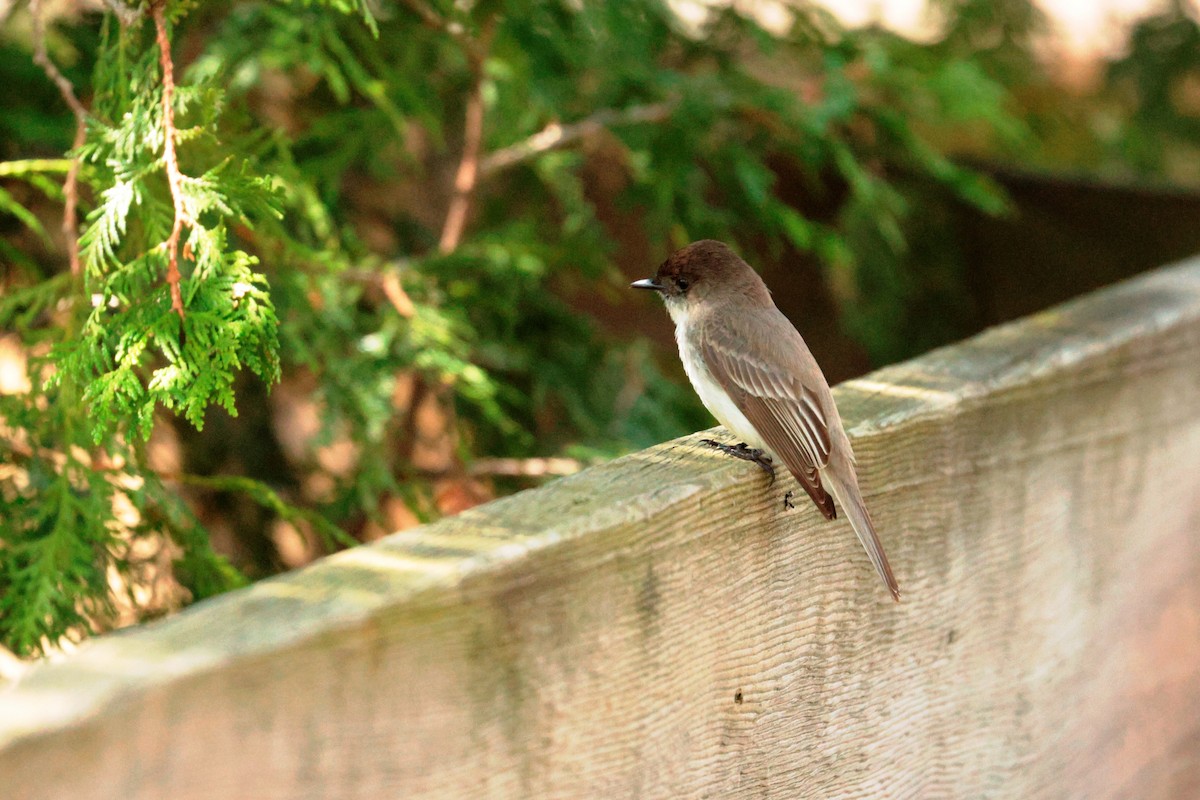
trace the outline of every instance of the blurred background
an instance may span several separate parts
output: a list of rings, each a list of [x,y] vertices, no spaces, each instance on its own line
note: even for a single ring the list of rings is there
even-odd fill
[[[713,424],[684,381],[662,304],[625,288],[692,239],[723,238],[761,271],[781,308],[802,332],[833,383],[1200,250],[1200,19],[1193,4],[1174,0],[851,0],[821,2],[392,2],[168,2],[166,19],[173,54],[180,167],[203,202],[192,221],[212,234],[213,267],[184,248],[181,262],[195,308],[214,285],[257,298],[264,315],[247,321],[235,301],[229,343],[135,338],[171,317],[159,262],[146,261],[170,229],[172,197],[162,163],[161,62],[150,13],[136,2],[0,2],[0,506],[0,643],[21,655],[143,618],[320,556]],[[78,194],[82,266],[73,276],[63,203]],[[75,118],[61,91],[65,80],[86,110],[86,144],[74,152]],[[208,386],[215,359],[188,372],[188,352],[237,353]],[[81,154],[77,192],[63,192],[72,152]],[[187,380],[164,390],[163,367],[182,364]]]

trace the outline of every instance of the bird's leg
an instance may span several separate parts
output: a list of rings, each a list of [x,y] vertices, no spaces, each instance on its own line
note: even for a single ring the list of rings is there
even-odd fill
[[[793,497],[794,491],[790,489],[784,496],[783,501],[785,511],[786,510],[790,510],[796,508],[792,502],[791,498]]]
[[[762,450],[749,447],[744,441],[733,446],[728,445],[709,439],[704,439],[698,443],[713,447],[728,455],[744,460],[750,461],[756,464],[767,473],[772,484],[776,477],[771,457],[766,455]]]

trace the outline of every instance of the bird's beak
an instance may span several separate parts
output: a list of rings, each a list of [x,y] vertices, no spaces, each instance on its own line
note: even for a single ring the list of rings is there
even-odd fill
[[[646,278],[634,282],[630,284],[631,288],[654,290],[662,292],[664,288],[664,286],[652,278]]]

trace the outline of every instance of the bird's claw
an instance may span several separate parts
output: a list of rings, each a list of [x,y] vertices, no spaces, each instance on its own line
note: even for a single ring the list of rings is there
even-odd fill
[[[794,504],[792,502],[791,498],[793,497],[794,491],[789,489],[784,496],[783,500],[784,510],[791,510],[795,508]]]
[[[771,485],[775,482],[776,476],[775,471],[771,457],[766,455],[762,450],[749,447],[745,442],[741,442],[736,445],[729,445],[710,439],[703,439],[698,443],[721,450],[725,454],[744,460],[750,461],[758,465],[769,477]]]

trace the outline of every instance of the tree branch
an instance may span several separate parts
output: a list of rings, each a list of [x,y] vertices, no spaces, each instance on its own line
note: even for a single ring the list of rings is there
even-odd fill
[[[629,124],[662,122],[670,116],[678,102],[673,100],[660,103],[634,106],[623,109],[603,109],[579,121],[567,124],[551,123],[537,133],[522,141],[491,153],[480,161],[480,173],[486,177],[552,150],[564,148],[609,128]]]
[[[483,89],[484,83],[484,64],[495,27],[495,18],[490,18],[485,24],[481,37],[472,50],[468,52],[472,74],[472,87],[466,102],[463,151],[455,178],[453,195],[450,202],[439,242],[439,251],[444,254],[450,253],[457,249],[464,232],[479,174],[479,162],[482,145],[484,113]]]
[[[177,133],[174,122],[173,99],[175,85],[169,40],[167,35],[164,10],[166,2],[157,2],[152,7],[152,11],[163,74],[163,93],[164,161],[174,209],[174,220],[172,230],[165,244],[168,255],[168,266],[166,278],[170,291],[173,310],[184,320],[184,311],[181,289],[181,277],[178,265],[178,247],[183,225],[190,220],[185,208],[182,186],[182,174],[179,168],[175,146]]]
[[[84,144],[86,137],[86,110],[76,95],[72,83],[62,74],[48,54],[45,41],[45,30],[41,0],[31,0],[30,5],[34,50],[33,59],[56,85],[64,101],[75,116],[76,126],[72,149],[76,150]],[[77,219],[79,158],[75,157],[71,161],[64,184],[64,214],[61,228],[66,242],[71,273],[78,276],[81,272],[78,242],[78,223]]]
[[[400,316],[407,319],[412,318],[416,312],[416,307],[402,285],[399,273],[393,268],[384,268],[387,270],[381,275],[377,275],[378,284],[391,305]]]
[[[72,83],[58,69],[48,55],[45,40],[45,28],[41,0],[30,0],[30,10],[32,18],[34,52],[33,59],[46,73],[57,86],[64,100],[77,118],[86,118],[86,110],[76,96]]]
[[[214,491],[237,492],[242,493],[260,505],[272,511],[280,518],[289,522],[303,521],[311,525],[324,539],[328,549],[333,550],[338,546],[353,547],[360,543],[317,511],[291,504],[264,482],[250,477],[234,475],[214,475],[206,476],[188,473],[171,474],[155,472],[161,480],[172,480],[184,484]]]

